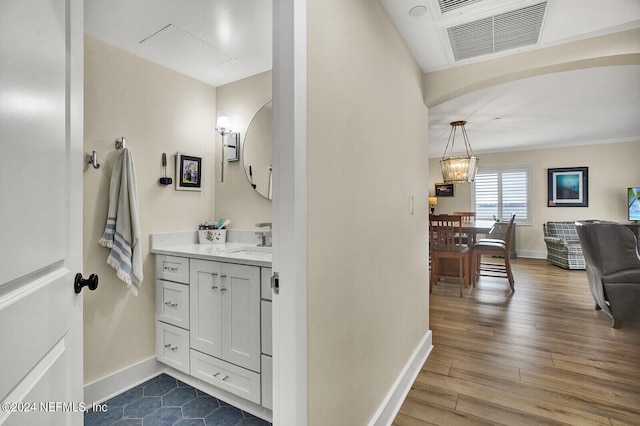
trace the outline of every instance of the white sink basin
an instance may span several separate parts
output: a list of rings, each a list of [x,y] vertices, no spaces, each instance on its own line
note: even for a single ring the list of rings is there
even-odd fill
[[[270,247],[247,247],[228,251],[222,254],[225,256],[233,258],[244,259],[248,259],[266,261],[271,261],[272,257],[272,252]]]

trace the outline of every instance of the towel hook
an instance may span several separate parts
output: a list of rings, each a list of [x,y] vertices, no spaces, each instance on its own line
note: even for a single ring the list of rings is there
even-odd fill
[[[118,150],[126,148],[126,142],[125,137],[121,137],[121,140],[116,140],[115,145],[116,149],[118,149]]]
[[[100,164],[98,163],[97,152],[94,150],[91,155],[86,155],[86,161],[88,164],[92,164],[92,165],[94,169],[98,169],[100,168]]]

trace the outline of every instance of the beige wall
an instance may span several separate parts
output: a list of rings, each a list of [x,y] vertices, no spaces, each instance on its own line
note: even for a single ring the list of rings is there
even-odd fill
[[[149,252],[148,240],[150,233],[195,229],[198,223],[214,215],[214,156],[216,104],[215,88],[162,67],[86,36],[85,41],[85,96],[84,153],[97,150],[102,167],[98,170],[84,167],[84,274],[99,273],[99,288],[93,292],[84,291],[84,370],[85,384],[155,355],[153,256]],[[124,283],[116,278],[114,270],[105,263],[109,251],[96,243],[104,230],[108,205],[109,181],[116,156],[114,141],[124,135],[135,160],[138,184],[143,261],[145,278],[138,296],[133,296]],[[166,151],[168,158],[168,175],[174,178],[174,158],[177,151],[203,156],[203,192],[175,191],[173,186],[163,187],[157,181],[162,175],[161,154]]]
[[[626,196],[627,187],[640,185],[640,176],[637,163],[640,156],[640,142],[628,142],[572,147],[484,154],[479,154],[481,167],[488,167],[504,165],[530,165],[532,174],[531,185],[532,225],[517,226],[516,247],[519,255],[527,257],[546,257],[546,248],[542,233],[542,226],[544,222],[556,220],[604,219],[627,223]],[[584,208],[554,207],[547,207],[547,168],[582,167],[589,167],[589,206]],[[455,185],[455,198],[439,198],[435,213],[451,213],[457,210],[473,210],[471,203],[471,184]],[[433,196],[435,183],[443,181],[438,158],[431,158],[429,162],[429,194]]]
[[[371,0],[327,0],[320,2],[308,2],[307,87],[307,145],[308,351],[308,425],[364,425],[371,419],[429,327],[426,212],[428,114],[421,96],[421,72],[380,4]],[[415,196],[415,214],[409,214],[410,195]]]
[[[219,166],[222,138],[216,134],[216,203],[215,218],[231,218],[230,229],[254,229],[257,222],[272,222],[271,201],[263,197],[251,188],[244,171],[242,153],[238,162],[225,162],[224,183],[220,182]],[[253,117],[261,107],[272,99],[272,72],[268,71],[260,74],[218,87],[216,91],[218,109],[226,111],[229,115],[232,130],[240,132],[242,147],[247,129]]]

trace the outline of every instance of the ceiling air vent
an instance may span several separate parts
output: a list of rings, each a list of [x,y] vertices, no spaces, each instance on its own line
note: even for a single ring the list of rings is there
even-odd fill
[[[477,3],[483,0],[438,0],[439,5],[442,15],[453,10],[470,5],[470,4]]]
[[[456,61],[530,45],[537,44],[546,7],[546,2],[538,4],[452,27],[447,30],[453,54]]]

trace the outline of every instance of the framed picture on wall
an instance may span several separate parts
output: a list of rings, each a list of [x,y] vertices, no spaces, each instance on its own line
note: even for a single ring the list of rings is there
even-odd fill
[[[588,167],[576,167],[572,168],[558,168],[548,169],[548,207],[588,207]]]
[[[176,190],[201,191],[202,177],[202,159],[203,158],[179,152],[176,152]]]
[[[453,197],[454,195],[454,184],[450,183],[450,184],[441,183],[439,184],[435,184],[435,193],[436,197]]]

